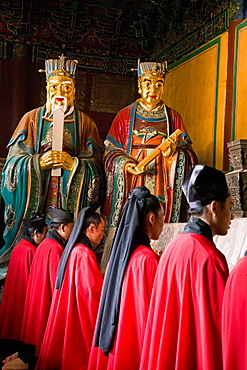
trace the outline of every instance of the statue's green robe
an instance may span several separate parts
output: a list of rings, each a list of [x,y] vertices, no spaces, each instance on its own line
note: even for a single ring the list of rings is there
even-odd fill
[[[62,174],[59,180],[51,176],[50,170],[42,170],[39,163],[39,159],[42,153],[52,149],[52,119],[43,118],[45,107],[40,107],[25,114],[19,123],[8,145],[9,153],[2,174],[2,197],[5,203],[5,212],[4,219],[6,226],[4,233],[5,244],[0,252],[0,278],[5,277],[8,261],[13,247],[21,237],[22,218],[29,218],[33,212],[45,212],[49,206],[55,207],[59,206],[75,214],[75,220],[81,207],[91,206],[95,209],[99,207],[102,200],[104,185],[101,164],[102,147],[95,122],[83,112],[76,110],[64,120],[63,150],[69,153],[74,158],[74,165],[71,171],[62,170]],[[59,184],[58,193],[52,189]]]

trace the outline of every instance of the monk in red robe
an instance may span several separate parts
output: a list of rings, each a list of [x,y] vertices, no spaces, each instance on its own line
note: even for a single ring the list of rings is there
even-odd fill
[[[234,369],[239,370],[245,370],[247,362],[247,354],[246,350],[247,346],[247,336],[246,332],[247,314],[247,301],[246,297],[247,283],[247,254],[245,251],[245,256],[239,261],[230,274],[227,283],[224,296],[223,305],[222,335],[223,347],[223,364],[225,370],[230,370]]]
[[[222,369],[222,345],[221,326],[223,294],[228,274],[228,267],[225,257],[216,247],[213,241],[213,235],[226,235],[232,218],[232,200],[229,192],[224,174],[220,171],[204,165],[196,165],[188,174],[183,185],[183,191],[187,199],[191,216],[183,232],[171,242],[162,255],[157,271],[152,294],[144,342],[140,370],[163,369],[218,370]]]
[[[73,214],[62,209],[50,209],[49,212],[51,222],[46,237],[40,245],[34,258],[30,273],[26,296],[25,308],[23,317],[21,338],[24,343],[36,347],[35,353],[37,358],[38,357],[47,322],[53,293],[55,285],[59,262],[74,224],[73,218]],[[19,357],[25,362],[31,362],[30,357],[31,353],[27,351],[27,346],[23,346],[22,350],[19,353]]]
[[[92,349],[89,366],[89,370],[104,369],[123,369],[134,370],[139,369],[141,353],[153,282],[160,257],[154,253],[150,245],[150,239],[157,240],[162,230],[164,223],[164,210],[159,201],[145,186],[136,188],[132,191],[123,211],[113,244],[111,255],[104,282],[95,337],[95,344],[97,348]],[[104,351],[108,358],[103,356]]]
[[[53,296],[49,317],[36,369],[68,370],[75,369],[87,369],[100,297],[103,279],[97,264],[96,257],[92,248],[92,244],[99,244],[104,236],[104,221],[102,217],[90,207],[86,207],[81,210],[59,264],[56,286]]]
[[[6,345],[6,355],[11,354],[19,348],[19,342],[21,339],[21,331],[24,309],[27,287],[31,266],[38,246],[45,237],[46,236],[47,228],[44,218],[36,213],[32,218],[23,220],[24,228],[24,236],[14,248],[11,257],[4,287],[4,291],[0,308],[0,330],[1,346],[2,350]]]

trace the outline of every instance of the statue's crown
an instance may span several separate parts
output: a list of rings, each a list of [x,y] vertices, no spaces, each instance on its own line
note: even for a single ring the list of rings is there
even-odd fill
[[[65,76],[69,77],[73,79],[75,78],[75,74],[78,63],[78,61],[76,60],[64,60],[67,58],[63,55],[62,55],[58,57],[60,58],[58,59],[51,59],[45,60],[45,70],[39,70],[39,72],[45,72],[46,74],[46,78],[47,80],[52,77],[55,76]]]
[[[151,74],[155,76],[159,76],[160,77],[165,78],[167,71],[167,62],[159,63],[161,62],[142,62],[141,64],[139,59],[138,62],[138,78],[139,78],[145,75],[149,75]]]

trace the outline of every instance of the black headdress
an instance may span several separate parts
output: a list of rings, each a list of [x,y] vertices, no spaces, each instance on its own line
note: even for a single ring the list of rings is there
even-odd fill
[[[31,218],[27,219],[24,219],[23,222],[25,230],[25,232],[31,232],[36,230],[37,229],[41,229],[46,226],[46,224],[44,216],[38,213],[34,213]]]
[[[69,223],[73,223],[74,221],[73,213],[68,212],[61,208],[50,208],[48,212],[49,215],[51,219],[51,222],[58,223],[62,223],[66,224]]]
[[[146,202],[146,198],[150,197],[150,192],[146,187],[142,186],[134,189],[130,194],[130,196],[125,205],[117,228],[112,247],[112,249],[104,281],[99,310],[96,328],[95,343],[94,345],[101,348],[106,354],[111,350],[116,327],[118,320],[118,315],[122,282],[127,265],[132,251],[131,249],[136,233],[139,228],[142,215]]]
[[[220,201],[224,201],[230,194],[227,184],[225,175],[220,171],[214,168],[210,167],[206,165],[198,164],[191,169],[186,176],[185,180],[182,186],[183,191],[189,204],[189,213],[196,213],[196,209],[211,203],[213,200]]]
[[[56,285],[56,289],[60,290],[62,285],[64,275],[68,259],[71,252],[75,244],[78,243],[78,240],[81,235],[81,231],[85,220],[87,210],[91,209],[90,207],[86,207],[82,209],[81,210],[78,215],[78,218],[74,226],[69,238],[64,251],[60,260],[57,277]]]

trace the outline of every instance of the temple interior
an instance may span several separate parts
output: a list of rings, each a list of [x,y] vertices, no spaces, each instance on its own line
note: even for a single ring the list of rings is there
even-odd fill
[[[75,107],[84,112],[95,121],[99,134],[100,142],[103,144],[116,114],[123,108],[131,104],[139,97],[137,71],[138,61],[168,62],[163,97],[164,103],[180,114],[187,132],[193,144],[193,148],[199,162],[215,168],[225,173],[232,197],[234,218],[227,236],[214,236],[214,243],[225,256],[231,271],[246,251],[247,233],[247,126],[246,116],[247,96],[247,1],[211,0],[101,0],[27,0],[0,1],[0,82],[2,97],[0,104],[0,176],[7,157],[7,145],[22,116],[27,112],[44,105],[46,101],[46,81],[45,74],[40,72],[44,67],[45,60],[58,58],[62,55],[71,60],[77,60]],[[160,255],[169,243],[183,230],[185,222],[166,223],[159,238],[153,245],[156,252]],[[4,205],[2,200],[0,208],[0,248],[5,244],[2,238],[4,230]]]
[[[163,99],[166,104],[180,113],[193,144],[199,162],[227,172],[234,170],[234,151],[229,155],[229,143],[238,140],[246,140],[246,124],[245,115],[247,82],[246,81],[246,46],[247,38],[246,1],[155,1],[145,0],[136,2],[132,1],[83,1],[64,1],[27,1],[1,2],[0,57],[2,102],[0,106],[1,119],[0,132],[0,147],[1,169],[7,154],[6,146],[20,119],[25,112],[44,104],[46,95],[44,74],[38,72],[43,66],[44,60],[64,54],[69,58],[78,60],[79,64],[76,80],[76,106],[84,111],[96,122],[102,142],[105,138],[115,115],[120,109],[134,101],[138,96],[137,79],[135,71],[138,59],[142,60],[167,61],[168,67]]]
[[[200,161],[229,172],[229,157],[227,147],[228,142],[239,139],[245,139],[245,100],[246,78],[245,48],[246,36],[245,1],[137,1],[93,1],[62,1],[44,1],[41,6],[38,1],[1,2],[0,58],[1,64],[1,88],[3,99],[0,107],[2,120],[1,128],[0,157],[6,158],[6,145],[22,115],[27,111],[43,104],[45,99],[45,85],[44,76],[37,71],[43,67],[43,60],[63,54],[72,59],[77,59],[79,63],[79,71],[77,77],[77,106],[91,116],[97,124],[101,139],[105,138],[115,114],[137,97],[136,74],[131,70],[136,68],[137,59],[146,60],[168,61],[168,72],[164,94],[164,102],[182,115],[187,130],[193,142],[193,147]]]

